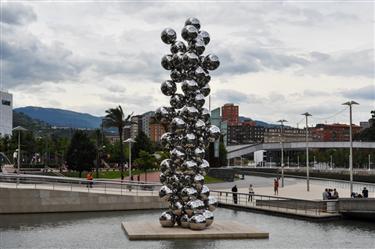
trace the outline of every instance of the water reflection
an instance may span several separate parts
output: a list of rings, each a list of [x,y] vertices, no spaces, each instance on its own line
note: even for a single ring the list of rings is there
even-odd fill
[[[129,241],[120,226],[122,221],[128,221],[157,219],[160,211],[95,212],[79,213],[8,215],[0,215],[0,248],[88,248],[92,249],[101,248],[149,248],[156,249],[183,248],[187,249],[204,248],[285,248],[348,248],[352,247],[367,248],[373,248],[375,243],[375,223],[349,220],[322,222],[313,222],[240,211],[223,209],[219,208],[215,214],[215,219],[226,220],[232,219],[255,227],[270,233],[270,238],[265,240],[191,240],[157,241]]]

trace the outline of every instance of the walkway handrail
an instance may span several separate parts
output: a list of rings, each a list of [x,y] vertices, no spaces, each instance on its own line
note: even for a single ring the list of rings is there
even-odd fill
[[[22,174],[0,174],[0,182],[4,179],[16,180],[18,177],[18,179],[33,180],[40,180],[47,183],[50,182],[58,182],[60,181],[76,183],[80,184],[81,183],[94,183],[98,184],[100,183],[114,185],[121,185],[142,186],[142,187],[149,186],[161,186],[161,184],[160,183],[152,182],[139,182],[124,180],[106,180],[102,179],[98,180],[94,179],[95,180],[89,180],[82,178],[67,177],[49,176],[40,175]]]
[[[325,178],[313,177],[310,176],[309,178],[310,180],[329,181],[336,181],[334,182],[349,184],[350,182],[350,181],[338,179]],[[260,172],[248,170],[243,170],[243,172],[250,172],[255,174],[264,175],[277,176],[281,174],[278,172],[273,173],[267,172]],[[375,183],[353,181],[353,184],[372,186],[375,188]],[[307,176],[283,174],[285,177],[294,178],[305,179],[306,177]],[[236,167],[231,167],[235,169],[238,167],[238,170],[242,171],[241,170],[238,166],[234,166]]]

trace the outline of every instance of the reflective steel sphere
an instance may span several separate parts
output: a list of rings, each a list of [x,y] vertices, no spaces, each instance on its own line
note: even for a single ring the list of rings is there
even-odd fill
[[[186,52],[183,57],[183,62],[186,69],[196,69],[194,68],[198,67],[199,62],[199,58],[196,53],[190,52]]]
[[[184,214],[180,217],[179,222],[181,226],[181,227],[185,228],[189,228],[189,223],[190,219],[188,215],[186,214]]]
[[[172,138],[172,134],[169,132],[167,132],[163,134],[160,139],[160,142],[163,148],[167,149],[171,149],[172,147],[172,143],[173,139]]]
[[[172,58],[173,58],[172,55],[164,55],[161,60],[161,64],[164,69],[169,70],[173,69],[174,65],[173,67]]]
[[[169,96],[173,95],[176,92],[177,88],[175,82],[174,82],[170,80],[167,80],[163,82],[161,86],[161,90],[164,95]]]
[[[170,126],[172,131],[178,134],[184,132],[185,128],[186,128],[186,124],[184,120],[183,119],[179,117],[174,117],[176,118],[173,118]]]
[[[220,134],[220,129],[216,126],[215,125],[211,125],[208,130],[208,133],[210,142],[214,142],[218,139],[219,139],[221,132]]]
[[[194,176],[194,182],[193,186],[199,191],[201,191],[202,188],[204,183],[204,176],[203,176],[199,174],[198,174]]]
[[[194,159],[200,161],[204,158],[205,154],[205,150],[201,147],[198,147],[194,149]]]
[[[175,41],[171,46],[171,47],[170,51],[174,54],[180,52],[185,53],[186,51],[186,46],[184,42],[182,41]]]
[[[165,186],[162,186],[159,192],[159,197],[164,201],[166,201],[172,196],[173,192],[170,188],[164,185]]]
[[[202,31],[199,31],[198,37],[204,40],[205,45],[207,45],[210,41],[210,36],[208,32],[206,31],[200,30]]]
[[[175,31],[174,30],[170,28],[167,28],[163,30],[161,34],[161,38],[164,43],[169,44],[173,44],[171,43],[175,42],[177,36]]]
[[[182,110],[181,114],[182,114],[185,119],[185,120],[190,121],[195,121],[197,118],[199,114],[199,112],[196,107],[190,106],[185,106]]]
[[[202,187],[200,191],[199,196],[201,199],[202,200],[208,200],[210,193],[210,191],[208,187],[202,183]]]
[[[192,160],[188,160],[186,161],[181,165],[182,171],[186,174],[192,174],[196,171],[198,167],[196,162]]]
[[[218,206],[218,202],[215,197],[211,196],[209,196],[207,201],[206,202],[206,206],[209,211],[213,212],[216,208]]]
[[[198,35],[198,29],[192,25],[186,25],[182,30],[181,35],[183,39],[187,41],[191,41],[197,37]]]
[[[185,135],[183,139],[183,145],[185,148],[186,149],[190,149],[195,147],[197,142],[197,138],[196,138],[195,134],[191,133],[189,133]]]
[[[210,87],[208,83],[200,89],[200,91],[204,97],[207,97],[210,93],[211,89],[210,91]]]
[[[199,30],[201,26],[200,27],[200,22],[197,18],[191,17],[189,18],[185,21],[185,26],[190,25],[194,26],[195,28]]]
[[[204,210],[202,214],[205,217],[206,221],[206,227],[210,226],[213,222],[214,220],[214,216],[212,212],[208,210]]]
[[[189,225],[190,229],[195,230],[202,230],[206,228],[206,221],[205,217],[201,214],[196,214],[190,218]]]
[[[190,200],[195,200],[197,198],[198,194],[197,190],[195,188],[191,187],[185,187],[181,190],[180,195],[181,199],[185,202],[188,202]]]
[[[170,152],[171,159],[174,163],[178,164],[181,163],[185,160],[186,156],[186,155],[183,149],[181,148],[175,148],[171,151]]]
[[[187,80],[183,81],[183,82],[181,86],[182,91],[187,95],[188,95],[192,92],[196,91],[198,89],[198,85],[196,81],[194,80]]]
[[[202,39],[198,36],[193,42],[193,43],[190,48],[198,55],[204,54],[203,53],[205,50],[205,43],[203,39]]]
[[[175,215],[170,211],[164,211],[159,218],[159,220],[160,224],[164,227],[173,227],[175,224]]]
[[[209,164],[208,161],[207,161],[203,159],[199,166],[200,173],[205,176],[208,172],[209,168]]]
[[[174,215],[178,216],[182,215],[183,209],[183,205],[178,201],[171,203],[171,205],[169,207],[171,211]]]
[[[181,73],[182,72],[176,69],[175,69],[171,71],[170,76],[173,81],[179,82],[183,80],[183,74]]]
[[[170,100],[170,103],[173,108],[178,109],[182,108],[185,104],[185,99],[184,95],[180,94],[176,94],[172,96]]]
[[[218,68],[220,64],[219,58],[215,55],[213,54],[209,54],[204,58],[203,65],[206,69],[210,70],[214,70]]]

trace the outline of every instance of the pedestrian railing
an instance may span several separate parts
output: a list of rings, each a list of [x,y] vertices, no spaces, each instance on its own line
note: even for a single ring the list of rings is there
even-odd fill
[[[236,193],[224,191],[211,190],[211,195],[217,198],[220,204],[224,204],[241,207],[248,207],[261,210],[266,210],[280,212],[284,212],[294,214],[319,216],[327,212],[327,204],[325,201],[311,200],[306,200],[273,196],[255,194],[243,193]]]
[[[320,178],[316,177],[310,177],[308,178],[316,184],[321,185],[323,189],[325,188],[329,188],[334,189],[332,188],[345,189],[350,189],[350,181],[337,179]],[[356,192],[361,193],[364,187],[365,187],[369,190],[367,191],[374,193],[375,191],[375,183],[353,181],[353,191]],[[239,171],[238,174],[250,175],[255,176],[272,176],[270,177],[280,176],[280,174],[278,173],[261,172],[247,171]],[[306,179],[306,176],[292,175],[284,174],[284,177],[288,178],[301,179]]]
[[[2,187],[26,189],[42,189],[51,190],[87,192],[104,194],[119,195],[150,195],[154,196],[158,195],[161,184],[152,182],[143,182],[123,180],[88,180],[80,178],[44,176],[20,174],[0,174],[0,188]]]

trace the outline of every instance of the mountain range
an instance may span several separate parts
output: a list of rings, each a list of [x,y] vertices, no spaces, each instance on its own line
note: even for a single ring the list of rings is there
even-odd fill
[[[25,107],[20,107],[13,110],[18,113],[22,113],[30,117],[30,118],[39,120],[49,124],[52,126],[60,127],[79,128],[95,129],[100,127],[102,121],[102,117],[98,117],[87,113],[83,113],[60,109],[52,108],[46,108],[40,107],[29,106]]]
[[[81,128],[92,129],[99,128],[102,121],[102,117],[95,116],[87,113],[82,113],[69,110],[60,109],[52,108],[47,108],[31,106],[24,107],[16,108],[15,107],[14,112],[22,115],[21,117],[26,118],[25,115],[37,121],[33,121],[37,123],[41,122],[44,125],[48,124],[52,126],[65,128]],[[258,126],[269,127],[274,127],[278,125],[269,124],[265,122],[257,120],[254,120]],[[240,121],[251,120],[251,118],[240,116]],[[20,117],[18,114],[17,117]]]

